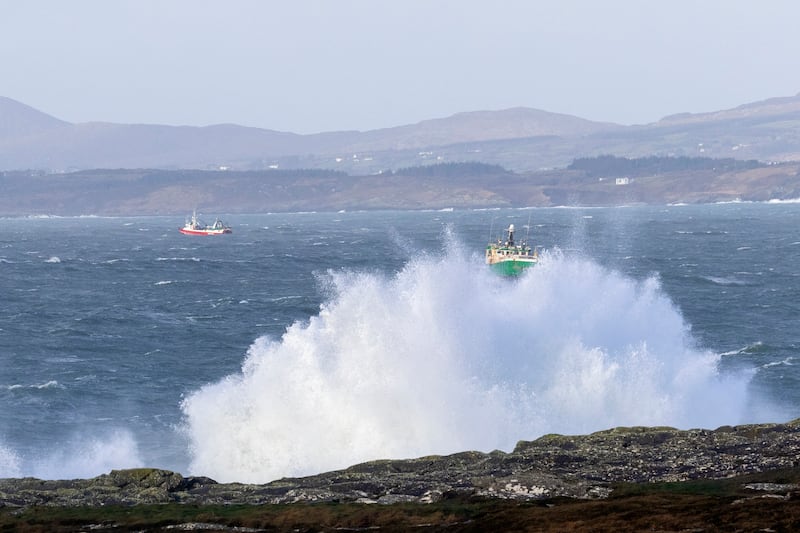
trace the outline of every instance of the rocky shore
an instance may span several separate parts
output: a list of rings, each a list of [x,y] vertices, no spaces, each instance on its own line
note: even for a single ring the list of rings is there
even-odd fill
[[[91,479],[45,480],[30,478],[0,480],[0,508],[25,508],[33,506],[84,507],[177,503],[200,505],[240,504],[280,504],[324,502],[376,504],[411,503],[436,503],[448,498],[475,498],[527,502],[565,498],[581,500],[602,500],[608,498],[620,483],[644,484],[719,479],[771,471],[796,469],[800,464],[800,418],[789,423],[725,426],[712,430],[702,429],[682,430],[666,427],[620,427],[583,436],[546,435],[536,440],[519,442],[512,452],[464,452],[446,456],[430,456],[413,459],[371,461],[342,470],[301,478],[286,478],[263,484],[218,483],[206,477],[185,477],[177,473],[155,469],[118,470]],[[749,490],[782,495],[787,498],[800,490],[795,483],[773,484],[746,486]]]

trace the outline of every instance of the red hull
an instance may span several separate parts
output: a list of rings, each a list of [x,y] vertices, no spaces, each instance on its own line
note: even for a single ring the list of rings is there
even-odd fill
[[[180,232],[187,235],[198,235],[202,236],[215,235],[219,235],[232,233],[231,229],[217,230],[195,230],[183,228],[179,228]]]

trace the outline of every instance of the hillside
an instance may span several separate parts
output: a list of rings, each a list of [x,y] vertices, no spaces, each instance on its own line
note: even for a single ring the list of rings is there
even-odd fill
[[[0,173],[0,216],[57,215],[184,215],[199,207],[206,212],[233,213],[391,209],[426,209],[547,206],[601,206],[738,201],[794,200],[800,198],[800,163],[765,164],[754,161],[722,160],[703,158],[662,158],[626,159],[603,157],[577,161],[565,169],[533,172],[512,172],[499,166],[480,163],[456,163],[410,167],[371,176],[354,176],[338,171],[315,169],[293,170],[228,171],[124,169],[83,171],[66,174],[48,174],[19,171]]]
[[[52,131],[62,131],[69,128],[70,124],[52,117],[33,108],[5,97],[0,96],[0,142],[14,142],[20,139],[24,139],[41,132]]]
[[[652,124],[627,126],[589,121],[578,117],[525,108],[468,112],[408,125],[362,132],[346,131],[304,135],[228,124],[202,127],[101,123],[68,123],[7,98],[0,98],[0,170],[38,169],[51,173],[96,168],[226,169],[238,170],[293,169],[334,169],[357,175],[367,175],[391,169],[443,162],[479,161],[499,165],[518,173],[548,168],[563,168],[576,158],[609,154],[628,157],[653,155],[727,157],[777,162],[800,160],[800,95],[745,104],[734,109],[697,114],[672,115]]]

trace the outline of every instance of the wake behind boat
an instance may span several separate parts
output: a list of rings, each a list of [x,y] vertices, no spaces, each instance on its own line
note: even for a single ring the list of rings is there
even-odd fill
[[[178,229],[180,232],[187,235],[215,235],[228,234],[232,233],[232,229],[218,218],[216,218],[213,224],[210,225],[204,224],[197,216],[195,211],[185,223],[183,227]]]
[[[487,246],[485,254],[487,264],[497,273],[506,276],[514,276],[518,275],[525,269],[538,264],[538,252],[535,248],[533,249],[524,241],[518,244],[514,241],[514,225],[510,224],[506,230],[506,237],[505,241],[499,239],[494,243],[490,242]]]

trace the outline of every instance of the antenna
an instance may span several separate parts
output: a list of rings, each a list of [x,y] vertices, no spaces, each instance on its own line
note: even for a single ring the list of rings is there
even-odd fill
[[[495,217],[492,217],[490,225],[490,233],[487,242],[492,242],[493,230],[493,222],[494,224]]]
[[[529,210],[529,214],[526,233],[525,241],[526,245],[529,241],[530,224],[531,218],[532,213]]]

